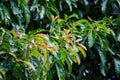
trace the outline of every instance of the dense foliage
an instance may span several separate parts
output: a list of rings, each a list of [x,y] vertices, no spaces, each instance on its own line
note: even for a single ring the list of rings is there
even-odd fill
[[[119,48],[120,42],[120,13],[120,0],[1,0],[0,3],[0,79],[11,80],[69,80],[79,80],[83,79],[88,80],[114,79],[120,79],[120,46]]]

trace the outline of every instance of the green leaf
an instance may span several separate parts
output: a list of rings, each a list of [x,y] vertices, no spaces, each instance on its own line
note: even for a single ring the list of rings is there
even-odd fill
[[[29,63],[31,62],[25,61],[20,60],[20,62],[22,62],[34,71],[35,71],[35,66],[34,68],[33,64]]]
[[[0,51],[0,55],[4,54],[8,54],[15,58],[16,60],[16,55],[13,53],[6,52],[4,51]]]
[[[101,39],[101,36],[98,36],[99,38],[100,45],[103,52],[107,51],[108,50],[108,46],[109,44],[107,39],[103,37]]]
[[[68,57],[67,59],[66,57],[66,62],[68,66],[68,69],[71,74],[72,70],[72,60]]]
[[[108,71],[108,70],[107,66],[100,65],[100,70],[103,76],[106,76]]]
[[[120,43],[120,32],[117,37],[117,39]]]
[[[12,10],[13,10],[13,14],[20,14],[21,12],[21,11],[18,7],[15,1],[13,0],[10,1],[10,2]]]
[[[40,55],[38,54],[40,54],[38,50],[36,49],[38,48],[33,47],[31,50],[32,57],[33,55],[34,57],[39,59],[40,57]]]
[[[1,14],[3,20],[4,18],[5,24],[8,24],[10,21],[10,16],[9,9],[5,8],[7,7],[2,4],[0,4],[0,7],[2,11]]]
[[[25,3],[23,4],[27,5],[28,0],[21,0],[22,4]]]
[[[2,44],[5,33],[5,30],[2,28],[0,28],[0,33],[1,31],[0,36],[0,46]]]
[[[103,0],[102,4],[101,5],[101,9],[104,14],[106,11],[107,4],[108,0]]]
[[[107,51],[108,49],[109,44],[107,39],[103,39],[104,46],[102,48],[103,52]]]
[[[107,28],[106,31],[108,34],[112,35],[113,38],[115,38],[115,34],[113,30],[109,28]]]
[[[102,51],[100,47],[97,47],[97,48],[101,62],[100,66],[100,70],[104,77],[105,76],[106,76],[108,69],[107,71],[106,62],[106,57]]]
[[[30,21],[30,16],[31,18],[30,13],[30,12],[28,8],[28,7],[23,4],[21,4],[22,9],[25,17],[26,23],[26,25],[28,25]]]
[[[108,51],[113,55],[115,55],[115,53],[109,46]]]
[[[68,5],[69,5],[70,11],[72,11],[72,9],[71,0],[65,0]]]
[[[74,18],[78,18],[78,15],[77,14],[73,14],[67,17],[69,18],[66,19]]]
[[[43,5],[41,8],[40,15],[40,17],[42,20],[45,14],[45,7]]]
[[[5,5],[1,4],[0,5],[0,17],[3,21],[5,17],[5,15],[4,17],[3,6]]]
[[[98,52],[103,66],[105,66],[106,62],[106,57],[102,51],[100,47],[97,47]]]
[[[102,49],[104,45],[101,37],[99,35],[98,38],[99,36],[99,42]]]
[[[91,48],[95,43],[95,32],[93,30],[89,30],[88,35],[88,46]]]
[[[120,8],[120,0],[117,0],[117,1],[119,5]]]
[[[13,53],[6,53],[10,55],[16,59],[16,55]]]
[[[49,6],[48,6],[51,10],[55,12],[57,16],[59,16],[59,12],[57,8],[56,7],[55,3],[51,1],[49,2]],[[50,14],[50,16],[51,16],[51,15]]]
[[[120,60],[116,58],[114,58],[115,71],[116,71],[118,77],[119,75],[120,77]]]
[[[59,80],[65,80],[65,73],[63,65],[59,62],[60,63],[56,63],[55,65],[57,70],[57,73]]]
[[[5,71],[4,69],[0,67],[0,72],[4,78],[5,76],[6,78]]]

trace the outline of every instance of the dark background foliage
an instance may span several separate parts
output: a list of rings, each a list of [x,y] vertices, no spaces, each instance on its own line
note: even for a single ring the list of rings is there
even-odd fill
[[[0,0],[0,67],[1,79],[12,80],[37,80],[37,79],[41,80],[45,79],[50,80],[57,80],[55,79],[64,80],[79,80],[83,79],[88,80],[100,80],[104,79],[106,80],[110,79],[115,80],[120,78],[120,38],[120,0]],[[57,51],[57,55],[53,55],[55,48]],[[84,44],[80,47],[79,44]],[[32,49],[28,48],[32,46]],[[42,58],[38,56],[43,56]],[[87,51],[85,52],[86,47]],[[77,65],[77,63],[81,65]],[[80,49],[80,51],[77,50]],[[51,66],[49,67],[46,66]]]

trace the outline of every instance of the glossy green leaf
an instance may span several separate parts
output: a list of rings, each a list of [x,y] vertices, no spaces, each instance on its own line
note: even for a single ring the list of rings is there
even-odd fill
[[[19,14],[21,13],[21,11],[18,7],[15,1],[13,0],[9,3],[11,4],[12,11],[13,9],[13,14],[16,14],[14,15]]]
[[[104,45],[102,49],[103,51],[104,52],[108,50],[108,48],[109,44],[107,39],[103,39],[103,41]]]
[[[36,49],[38,48],[33,47],[31,50],[30,48],[32,56],[34,56],[34,57],[39,59],[40,57],[40,55],[38,54],[40,54],[38,50]]]
[[[28,7],[23,4],[21,4],[22,9],[25,17],[26,23],[26,25],[28,25],[30,21],[30,16],[31,18],[30,12],[28,8]]]
[[[66,57],[66,61],[68,68],[69,71],[71,74],[72,70],[72,60],[68,57],[67,59]]]
[[[102,51],[104,52],[108,50],[109,42],[108,44],[107,38],[106,40],[103,36],[102,39],[99,35],[99,40]]]
[[[65,73],[63,65],[61,63],[57,63],[55,64],[57,71],[57,73],[59,80],[65,80]]]
[[[29,0],[21,0],[21,2],[25,4],[26,6],[28,1]]]
[[[1,31],[0,36],[0,46],[2,43],[4,38],[5,32],[6,31],[2,28],[0,28]]]
[[[118,76],[120,76],[120,60],[116,58],[114,58],[114,60],[115,70]]]
[[[102,75],[106,76],[107,72],[106,63],[106,57],[104,53],[102,51],[100,47],[98,47],[98,51],[101,62],[100,66],[100,70],[102,74]]]
[[[113,38],[115,38],[115,34],[113,30],[109,28],[107,28],[106,32],[111,35],[112,35]]]
[[[104,14],[105,13],[107,5],[108,0],[104,0],[103,2],[102,0],[101,9]]]
[[[19,60],[22,62],[26,65],[31,69],[34,71],[35,71],[35,66],[34,68],[33,64],[29,63],[31,62]]]
[[[99,36],[99,40],[101,48],[103,48],[104,44],[102,39],[99,35],[98,38]]]
[[[58,16],[59,16],[59,12],[57,8],[54,6],[56,6],[53,1],[50,1],[49,4],[50,7],[47,8],[49,8]],[[50,16],[51,16],[51,15],[50,14]]]
[[[4,19],[5,23],[5,24],[9,24],[10,20],[10,15],[9,10],[6,8],[7,7],[2,4],[0,4],[1,9],[3,13],[1,13],[2,19]]]
[[[95,32],[93,30],[89,30],[88,35],[88,46],[91,48],[95,43]]]
[[[109,46],[108,51],[113,55],[115,55],[115,53]]]
[[[12,56],[12,57],[16,59],[16,55],[13,53],[6,52],[4,51],[0,51],[0,55],[4,54],[8,54]]]
[[[72,11],[72,9],[71,0],[65,0],[68,5],[69,5],[70,11]]]
[[[120,7],[120,0],[117,0],[117,1]]]
[[[98,50],[97,48],[100,58],[101,61],[103,66],[105,66],[106,62],[106,57],[104,53],[102,51],[100,47],[98,47]]]
[[[120,43],[120,32],[117,37],[117,39]]]
[[[40,15],[40,17],[42,20],[45,14],[45,7],[43,5],[41,8]]]
[[[68,16],[66,20],[70,19],[71,18],[78,18],[78,15],[77,14],[73,14],[69,16]]]
[[[106,76],[108,72],[108,70],[107,66],[100,65],[100,70],[103,76]]]

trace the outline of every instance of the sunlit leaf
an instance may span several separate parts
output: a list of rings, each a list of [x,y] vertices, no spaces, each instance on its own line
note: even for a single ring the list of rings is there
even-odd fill
[[[46,39],[48,39],[48,36],[44,34],[40,33],[41,34],[36,34],[36,36],[42,37]]]
[[[40,54],[37,49],[37,47],[36,49],[35,47],[31,49],[32,56],[37,57],[35,58],[40,58],[40,55],[38,54]]]
[[[86,57],[86,53],[84,49],[80,46],[81,47],[78,47],[82,54],[85,59]]]
[[[0,55],[4,54],[8,54],[12,56],[12,57],[16,59],[16,55],[13,53],[2,51],[1,50]]]
[[[77,60],[78,65],[80,65],[81,61],[79,56],[76,52],[75,56]]]
[[[2,69],[0,66],[0,72],[4,78],[5,77],[6,77],[5,71],[3,67]]]
[[[79,44],[78,45],[87,51],[87,48],[82,44],[77,43]]]
[[[93,21],[89,16],[88,19],[92,22]]]
[[[21,63],[22,62],[30,68],[35,71],[35,66],[34,68],[33,64],[31,64],[31,63],[27,61],[22,61],[21,59]]]
[[[56,51],[54,47],[51,46],[47,48],[50,52],[55,53]]]
[[[15,30],[11,30],[12,35],[13,33],[14,38],[17,38],[18,36],[18,35]]]
[[[58,23],[63,22],[61,21],[65,21],[61,18],[57,18]]]

